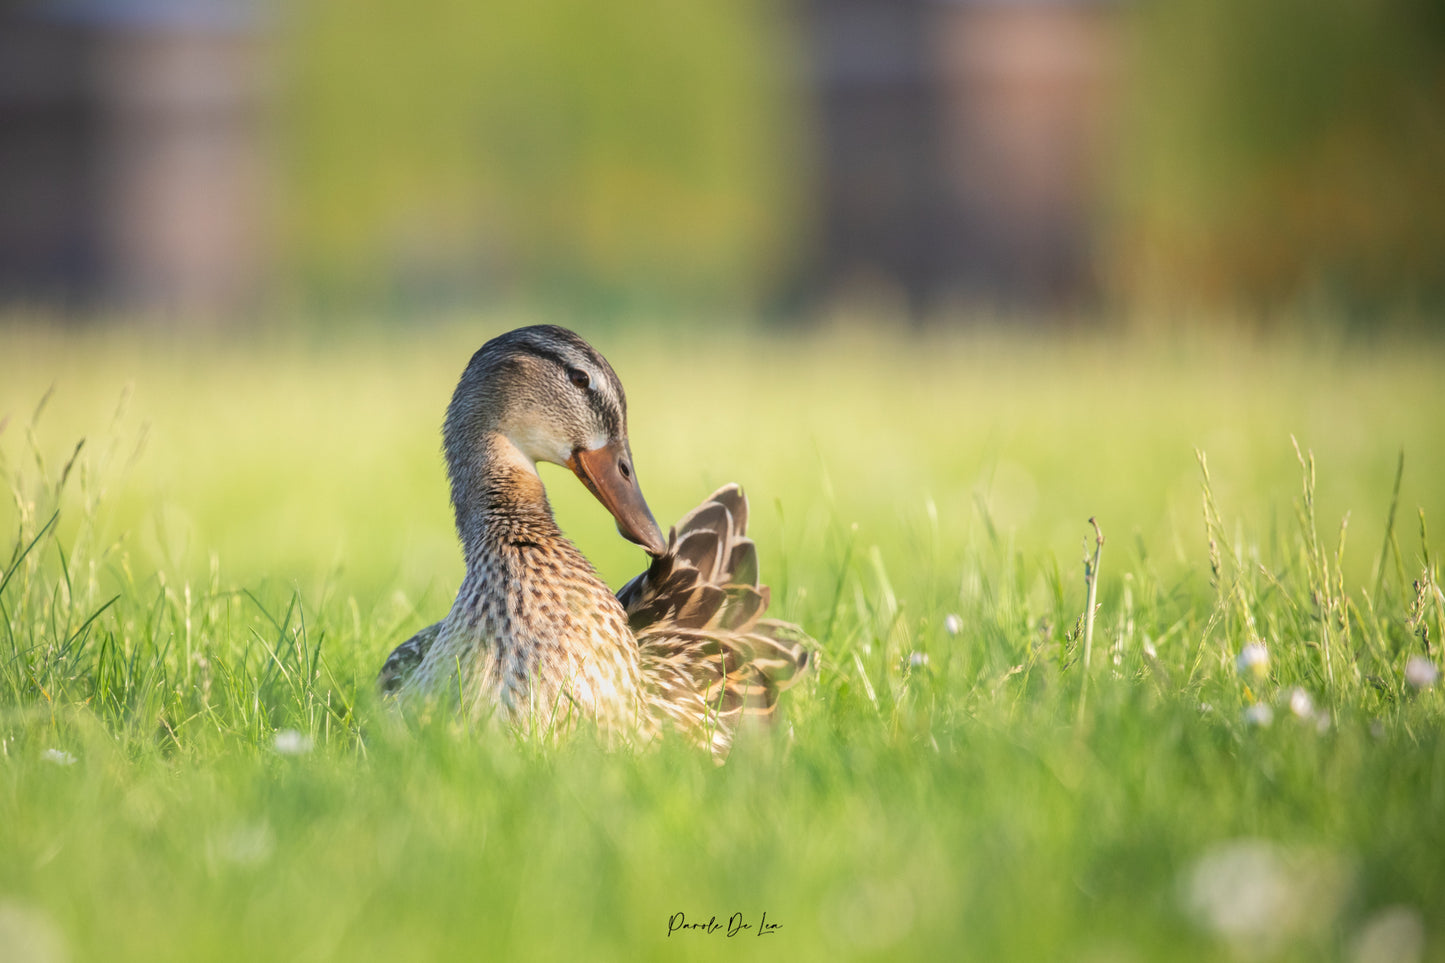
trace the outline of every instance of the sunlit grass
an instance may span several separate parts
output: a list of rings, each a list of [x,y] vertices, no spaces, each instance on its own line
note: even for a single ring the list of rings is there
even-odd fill
[[[992,333],[910,340],[860,332],[783,336],[588,330],[628,385],[634,453],[645,492],[664,525],[726,480],[744,483],[775,608],[819,639],[818,671],[787,695],[779,731],[743,744],[724,768],[676,744],[640,756],[603,754],[584,743],[549,751],[441,721],[411,732],[374,700],[370,682],[389,647],[446,611],[460,573],[440,459],[438,421],[469,352],[509,322],[491,320],[322,341],[274,336],[259,344],[107,331],[0,330],[0,465],[13,495],[0,513],[0,954],[23,938],[57,941],[82,959],[736,956],[740,950],[815,959],[849,956],[1000,959],[1350,958],[1359,945],[1416,940],[1435,959],[1445,938],[1445,745],[1438,668],[1445,618],[1430,527],[1445,517],[1442,351],[1429,344],[1370,348],[1218,339],[1146,347],[1104,337],[1046,340]],[[614,585],[642,562],[566,472],[545,473],[564,525]],[[782,923],[769,937],[666,932],[677,913]],[[1082,664],[1089,517],[1104,529],[1091,665]]]

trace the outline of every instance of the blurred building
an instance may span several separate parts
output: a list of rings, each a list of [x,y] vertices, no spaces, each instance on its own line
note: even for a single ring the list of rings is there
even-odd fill
[[[810,0],[806,22],[815,61],[812,79],[821,135],[817,209],[820,221],[809,270],[809,287],[844,294],[856,283],[894,283],[916,313],[952,304],[1044,305],[1076,302],[1095,290],[1090,237],[1102,185],[1099,169],[1114,70],[1116,6],[1097,0]]]
[[[84,306],[173,308],[194,313],[235,308],[256,293],[265,261],[266,182],[262,50],[254,8],[248,3],[217,0],[94,0],[6,5],[0,12],[0,297]]]

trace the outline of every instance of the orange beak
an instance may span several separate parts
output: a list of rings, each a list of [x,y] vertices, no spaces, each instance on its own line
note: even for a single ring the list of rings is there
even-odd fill
[[[565,464],[616,519],[618,531],[626,539],[640,545],[652,556],[662,556],[667,550],[667,540],[643,498],[631,462],[630,451],[625,441],[614,440],[599,449],[575,451]]]

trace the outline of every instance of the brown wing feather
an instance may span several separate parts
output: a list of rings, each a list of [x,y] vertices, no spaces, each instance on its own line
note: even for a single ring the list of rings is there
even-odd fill
[[[748,519],[748,505],[745,496],[740,487],[735,484],[731,484],[718,489],[704,504],[713,503],[722,505],[728,512],[731,518],[734,530],[739,537],[745,533]]]
[[[731,574],[730,580],[731,584],[750,586],[758,586],[759,571],[755,545],[751,540],[743,539],[734,543],[727,566]]]
[[[670,545],[669,551],[676,556],[675,566],[679,563],[689,566],[697,571],[698,579],[705,583],[712,583],[721,566],[719,558],[722,544],[727,535],[727,531],[707,530],[694,530],[679,538],[675,546]]]
[[[679,727],[694,733],[720,755],[728,752],[734,731],[743,718],[771,719],[779,692],[796,682],[808,663],[810,639],[799,627],[763,617],[771,598],[767,587],[759,584],[756,547],[745,535],[748,512],[747,500],[738,485],[728,485],[716,492],[679,522],[669,537],[669,551],[617,593],[640,645],[644,669],[657,695],[656,705]]]

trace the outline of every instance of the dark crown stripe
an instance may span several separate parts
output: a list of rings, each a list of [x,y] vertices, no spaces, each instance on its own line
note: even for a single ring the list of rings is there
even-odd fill
[[[563,355],[549,348],[526,341],[520,341],[511,347],[517,350],[554,363],[560,367],[566,369],[573,366]]]

